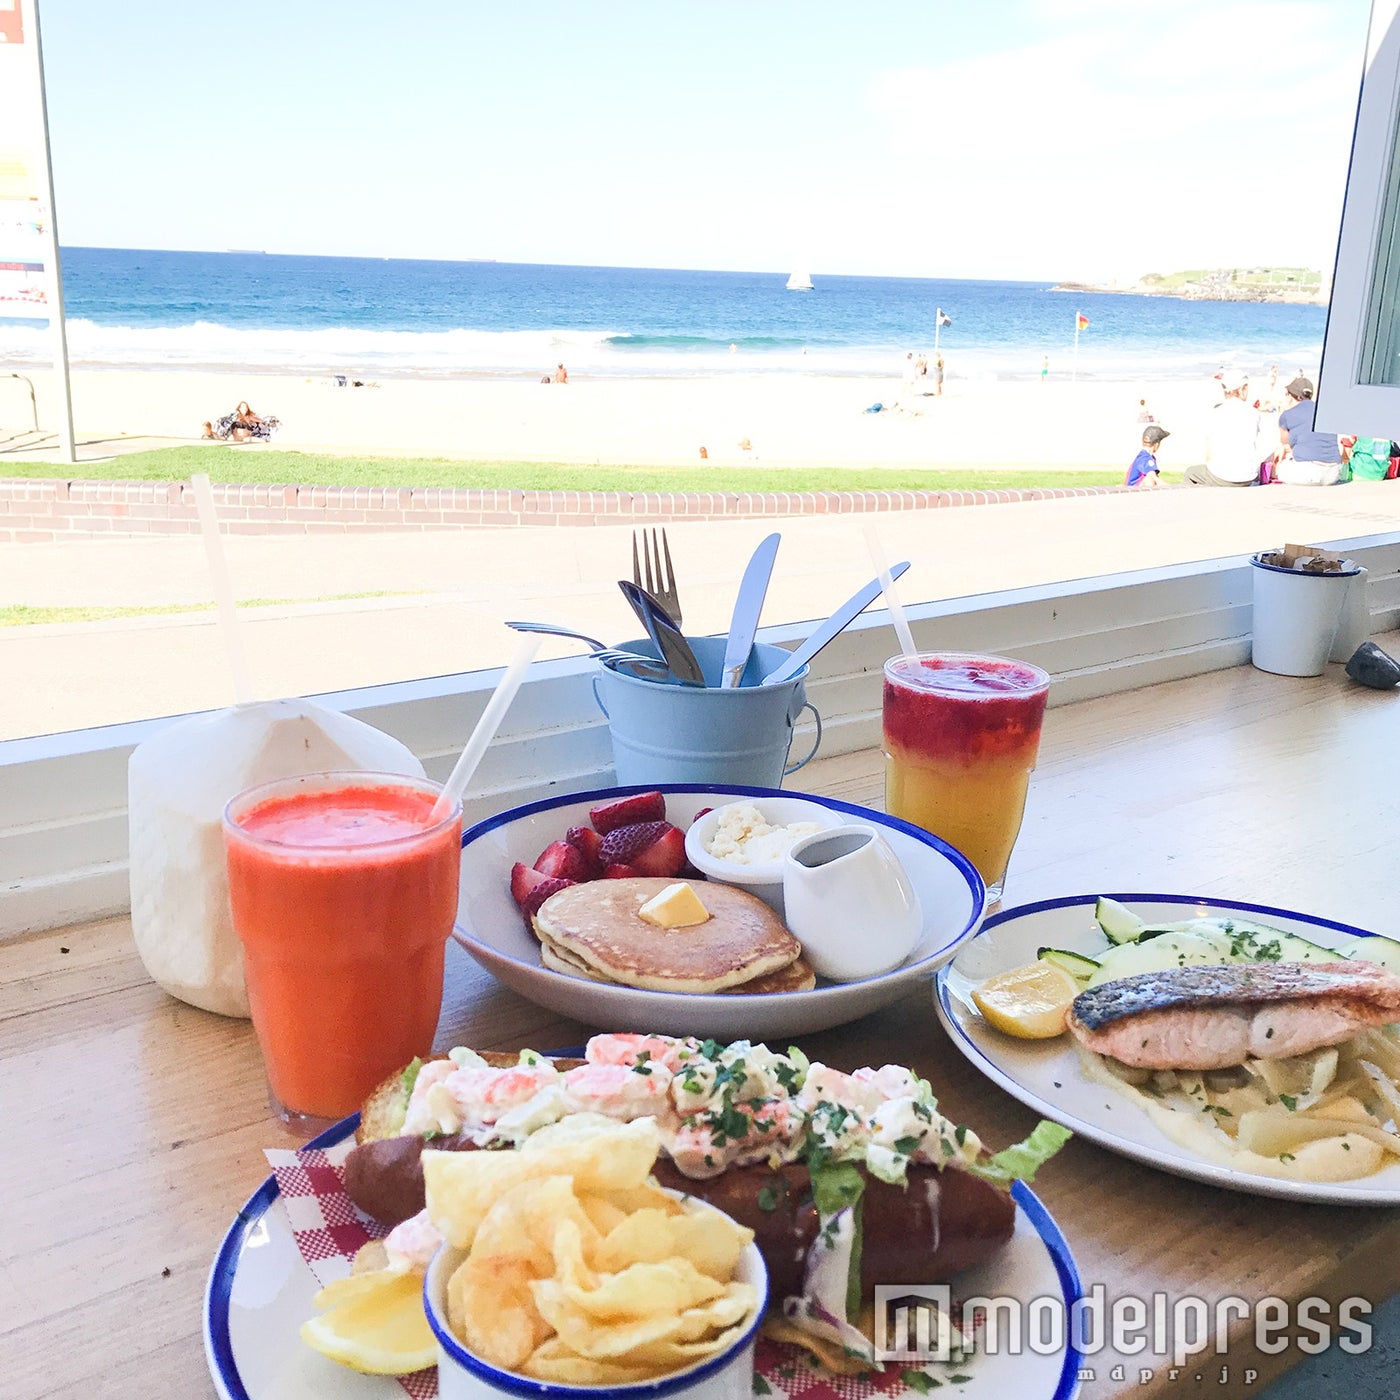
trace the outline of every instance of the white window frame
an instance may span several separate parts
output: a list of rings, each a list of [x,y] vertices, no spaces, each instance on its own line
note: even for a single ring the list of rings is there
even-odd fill
[[[1246,556],[1215,560],[918,605],[907,610],[920,647],[1001,652],[1034,661],[1053,674],[1052,706],[1243,664],[1249,660],[1252,619],[1252,571]],[[127,908],[126,768],[133,746],[174,720],[167,718],[0,743],[0,939],[122,912]],[[485,759],[466,802],[468,822],[550,793],[610,785],[613,776],[606,724],[592,696],[590,661],[573,659],[536,664]],[[500,675],[496,669],[341,692],[315,698],[397,736],[422,759],[431,777],[444,779]],[[895,645],[886,613],[865,614],[818,656],[807,682],[808,695],[824,717],[823,757],[872,747],[880,742],[880,669]],[[1399,534],[1329,542],[1369,568],[1371,632],[1400,628],[1400,538]],[[764,629],[761,639],[791,646],[807,634],[810,623]],[[810,732],[799,732],[793,752],[805,752]]]
[[[1379,260],[1383,215],[1394,162],[1400,158],[1397,130],[1400,126],[1400,0],[1373,0],[1368,39],[1317,394],[1316,427],[1319,431],[1400,439],[1400,386],[1362,383],[1364,342]],[[1400,315],[1400,305],[1391,314]]]

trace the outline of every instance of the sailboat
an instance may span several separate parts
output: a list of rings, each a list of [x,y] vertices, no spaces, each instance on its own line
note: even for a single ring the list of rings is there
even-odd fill
[[[786,282],[786,290],[814,290],[814,285],[808,272],[802,271],[794,271]]]

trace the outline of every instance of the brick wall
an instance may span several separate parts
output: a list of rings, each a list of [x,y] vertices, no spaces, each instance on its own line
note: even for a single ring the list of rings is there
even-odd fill
[[[685,520],[738,519],[932,509],[979,504],[1098,495],[1121,487],[997,490],[764,493],[647,493],[273,485],[215,485],[212,490],[221,522],[230,533],[291,534],[433,530],[472,526],[620,525]],[[0,478],[0,542],[38,542],[97,535],[188,534],[200,530],[192,487],[187,482],[167,483]]]

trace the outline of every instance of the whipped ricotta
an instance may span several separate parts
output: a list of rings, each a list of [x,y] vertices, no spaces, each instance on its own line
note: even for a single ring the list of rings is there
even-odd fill
[[[718,860],[745,866],[768,864],[780,859],[801,838],[823,829],[820,823],[808,821],[780,825],[769,823],[753,803],[736,803],[721,809],[714,833],[705,844],[706,851]]]

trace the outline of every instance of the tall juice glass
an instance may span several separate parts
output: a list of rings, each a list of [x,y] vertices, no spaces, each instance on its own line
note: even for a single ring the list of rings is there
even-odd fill
[[[883,730],[886,811],[942,837],[970,859],[987,885],[989,902],[1000,897],[1009,860],[1022,821],[1031,770],[1035,767],[1050,678],[1041,668],[1014,659],[944,651],[891,658],[884,667]]]
[[[224,812],[224,828],[233,929],[242,944],[251,1013],[277,1110],[286,1121],[335,1119],[354,1111],[377,1083],[394,1070],[431,1051],[442,1001],[445,946],[457,909],[462,815],[459,803],[446,818],[428,821],[440,789],[430,782],[398,775],[356,772],[307,775],[257,786],[232,799]]]

